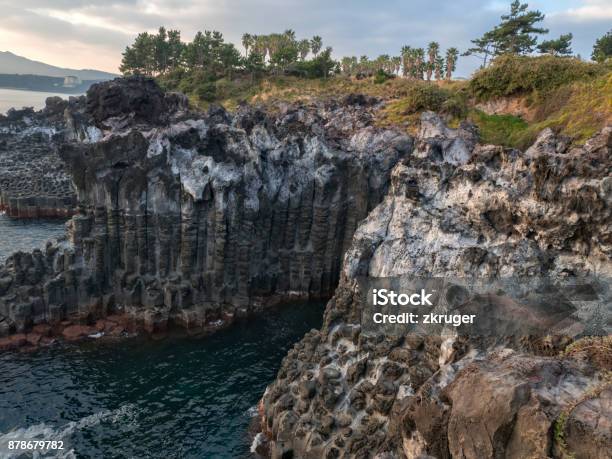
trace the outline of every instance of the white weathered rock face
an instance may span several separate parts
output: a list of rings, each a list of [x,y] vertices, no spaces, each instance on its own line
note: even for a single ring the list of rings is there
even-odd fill
[[[554,422],[564,409],[592,394],[589,409],[607,404],[598,394],[605,383],[606,364],[569,358],[542,357],[557,354],[568,341],[527,342],[516,349],[491,349],[479,341],[458,337],[377,334],[363,331],[360,321],[364,306],[358,279],[402,276],[439,277],[549,277],[554,279],[590,275],[612,280],[612,227],[610,191],[612,128],[606,128],[583,147],[568,150],[566,142],[546,130],[526,153],[477,143],[469,126],[449,130],[434,114],[426,113],[413,153],[393,168],[389,193],[357,228],[344,260],[340,285],[327,307],[323,330],[311,332],[289,352],[276,379],[263,396],[263,430],[269,434],[274,458],[292,451],[296,457],[337,457],[536,458],[560,455],[552,435]],[[575,457],[605,457],[612,444],[611,436],[583,419],[576,424],[587,425],[594,439],[578,449],[595,454]]]

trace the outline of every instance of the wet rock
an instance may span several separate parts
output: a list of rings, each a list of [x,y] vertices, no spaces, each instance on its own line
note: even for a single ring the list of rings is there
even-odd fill
[[[81,339],[90,335],[96,333],[96,329],[94,327],[83,325],[69,325],[62,330],[62,336],[67,340],[76,340]]]

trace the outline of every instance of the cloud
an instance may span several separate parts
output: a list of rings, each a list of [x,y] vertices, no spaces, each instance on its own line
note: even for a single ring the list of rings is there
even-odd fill
[[[565,10],[551,13],[550,18],[554,21],[560,21],[581,23],[588,22],[612,21],[612,2],[609,0],[584,0],[581,6],[575,7],[571,7]]]
[[[508,10],[509,0],[457,0],[452,2],[424,0],[387,0],[383,2],[353,0],[349,3],[336,0],[158,0],[56,0],[52,2],[40,0],[0,0],[0,9],[4,13],[0,20],[0,47],[58,65],[77,67],[88,66],[116,72],[124,48],[132,42],[139,31],[155,31],[160,25],[181,30],[184,40],[190,40],[198,30],[218,30],[239,47],[242,32],[261,34],[282,31],[289,28],[295,30],[298,37],[322,36],[325,44],[333,46],[335,56],[367,54],[370,58],[382,53],[397,55],[402,45],[426,46],[429,41],[439,41],[443,49],[453,46],[463,51],[470,46],[470,40],[481,35],[499,22],[499,16]],[[575,32],[575,50],[585,55],[612,15],[610,0],[533,0],[533,6],[548,14],[544,25],[556,33]],[[480,63],[474,58],[459,58],[457,75],[468,76]]]

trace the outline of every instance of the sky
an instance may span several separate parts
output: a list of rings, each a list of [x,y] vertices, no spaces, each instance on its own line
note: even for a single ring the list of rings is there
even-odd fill
[[[140,31],[156,31],[160,25],[181,30],[183,40],[191,40],[198,30],[218,30],[242,51],[241,37],[244,32],[263,34],[294,29],[298,38],[321,35],[325,46],[333,46],[335,59],[347,55],[367,55],[373,58],[380,54],[398,55],[401,46],[425,47],[429,41],[438,41],[443,49],[454,46],[462,52],[470,46],[470,39],[478,37],[498,23],[501,15],[508,11],[510,0],[454,0],[446,1],[424,0],[250,0],[50,0],[0,0],[0,51],[6,51],[62,67],[94,69],[117,72],[122,52]],[[594,41],[612,28],[612,0],[527,0],[532,9],[540,9],[546,16],[543,26],[550,29],[549,38],[557,38],[561,33],[573,32],[573,51],[589,59]],[[456,75],[467,77],[479,66],[479,60],[474,57],[460,57]]]

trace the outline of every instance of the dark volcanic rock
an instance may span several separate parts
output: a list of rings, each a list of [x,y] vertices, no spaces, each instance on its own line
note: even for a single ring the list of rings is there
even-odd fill
[[[64,112],[71,103],[58,97],[49,97],[46,102],[46,108],[36,113],[32,109],[10,110],[7,117],[0,117],[0,210],[5,211],[13,218],[67,217],[73,214],[77,202],[70,178],[57,154],[57,146],[62,137],[64,126]],[[80,100],[73,98],[72,105],[77,106]]]
[[[153,79],[140,76],[135,76],[92,85],[87,92],[87,112],[92,118],[97,127],[103,128],[109,119],[125,116],[129,116],[133,121],[156,125],[167,124],[170,115],[178,110],[187,108],[187,100],[185,96],[177,94],[165,94],[158,86]]]
[[[286,105],[274,115],[243,106],[235,117],[216,107],[206,114],[190,112],[182,96],[164,93],[149,79],[129,78],[91,86],[85,107],[66,112],[67,128],[60,154],[73,178],[78,198],[78,212],[69,223],[71,245],[51,246],[47,253],[31,261],[20,256],[11,257],[0,273],[8,282],[0,302],[0,313],[14,330],[23,330],[36,323],[74,318],[90,321],[116,311],[127,311],[148,330],[163,330],[169,321],[186,326],[216,326],[267,304],[294,298],[330,298],[340,277],[341,260],[359,223],[380,201],[388,189],[391,168],[411,151],[412,138],[394,131],[375,129],[365,108],[340,104],[312,106]],[[30,281],[30,265],[37,263],[35,283]],[[334,130],[323,135],[332,123]]]

